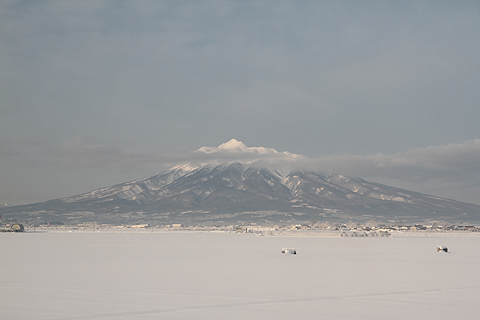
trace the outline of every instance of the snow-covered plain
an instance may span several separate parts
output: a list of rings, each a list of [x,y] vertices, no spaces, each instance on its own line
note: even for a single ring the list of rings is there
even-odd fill
[[[174,232],[167,233],[149,232],[130,232],[52,233],[0,233],[0,319],[315,319],[478,319],[480,312],[480,236],[474,233],[446,234],[416,234],[369,238],[270,236],[259,237],[251,234]],[[281,248],[295,245],[298,255],[281,254]],[[449,253],[436,252],[437,244],[448,247]]]

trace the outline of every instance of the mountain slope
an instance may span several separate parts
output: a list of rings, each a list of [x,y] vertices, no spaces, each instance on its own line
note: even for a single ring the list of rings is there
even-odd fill
[[[398,221],[422,222],[428,220],[455,222],[472,222],[480,221],[480,206],[417,193],[342,175],[297,171],[284,175],[282,171],[246,163],[235,162],[231,163],[176,166],[150,178],[130,182],[96,190],[84,194],[30,205],[2,208],[0,210],[4,217],[38,222],[45,221],[79,222],[92,221],[111,223],[131,223],[142,222],[158,224],[171,223],[188,223],[193,224],[222,222],[231,223],[254,222],[292,223],[311,220],[312,218],[332,221],[363,221],[374,220],[379,222]]]

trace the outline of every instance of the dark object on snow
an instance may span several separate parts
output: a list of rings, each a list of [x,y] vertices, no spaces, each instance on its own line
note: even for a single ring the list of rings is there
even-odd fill
[[[448,248],[443,246],[437,246],[437,252],[448,252]]]
[[[24,226],[22,224],[16,223],[12,225],[11,226],[9,229],[0,229],[0,232],[24,232]]]
[[[286,254],[287,253],[292,254],[296,254],[296,252],[295,248],[282,248],[282,254]]]
[[[14,232],[24,232],[24,226],[22,224],[16,223],[12,225],[11,228]]]

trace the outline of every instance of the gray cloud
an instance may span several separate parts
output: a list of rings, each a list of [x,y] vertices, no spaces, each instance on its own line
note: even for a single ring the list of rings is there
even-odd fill
[[[399,153],[392,155],[377,154],[364,156],[356,155],[329,156],[312,160],[316,166],[326,168],[330,171],[335,171],[368,176],[383,176],[398,179],[415,179],[419,180],[437,178],[441,176],[446,177],[455,176],[459,174],[476,175],[480,174],[480,140],[476,139],[460,144],[453,144],[442,146],[435,146],[424,148],[416,148],[403,153]]]

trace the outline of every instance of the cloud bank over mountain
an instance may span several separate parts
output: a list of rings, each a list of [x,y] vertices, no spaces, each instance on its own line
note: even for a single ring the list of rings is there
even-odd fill
[[[329,171],[340,172],[345,174],[354,175],[421,192],[443,196],[474,203],[480,203],[477,196],[480,189],[478,185],[480,178],[480,140],[476,139],[460,144],[451,144],[412,149],[402,153],[397,153],[392,155],[378,154],[364,156],[347,154],[343,155],[327,156],[309,160],[313,167]]]

